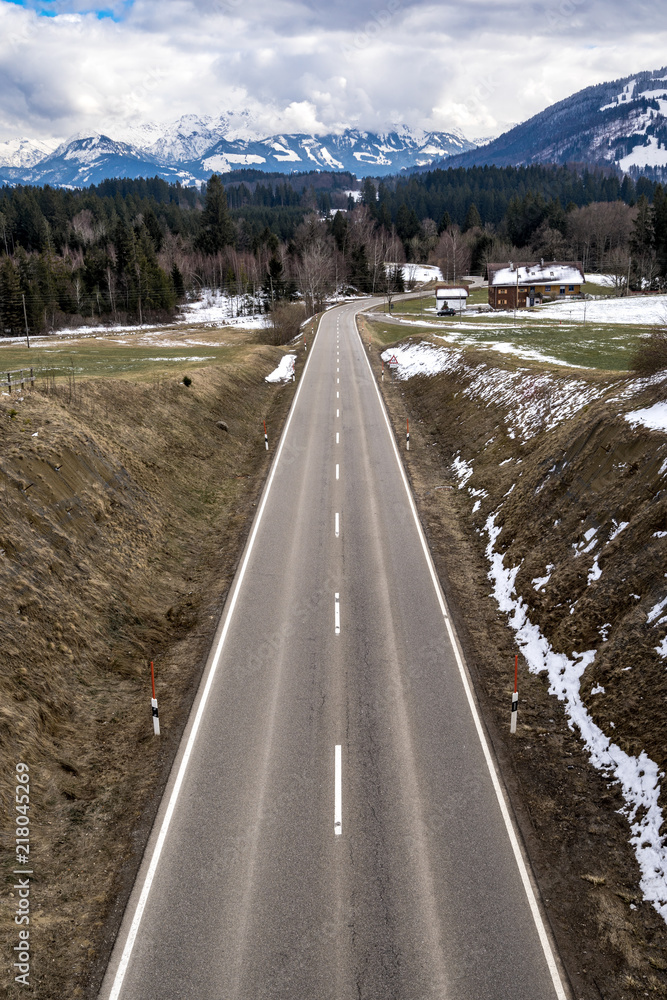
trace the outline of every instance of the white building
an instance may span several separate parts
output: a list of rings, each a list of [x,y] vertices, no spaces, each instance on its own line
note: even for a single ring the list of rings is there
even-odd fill
[[[454,309],[457,313],[465,311],[469,292],[466,286],[442,285],[436,285],[436,309],[438,312],[445,309]]]

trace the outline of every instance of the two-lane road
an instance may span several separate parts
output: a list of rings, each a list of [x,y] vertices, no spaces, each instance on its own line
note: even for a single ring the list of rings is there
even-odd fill
[[[475,708],[463,662],[420,529],[389,426],[354,319],[358,303],[327,312],[314,341],[178,757],[100,995],[113,1000],[276,1000],[399,1000],[548,1000],[566,997]]]

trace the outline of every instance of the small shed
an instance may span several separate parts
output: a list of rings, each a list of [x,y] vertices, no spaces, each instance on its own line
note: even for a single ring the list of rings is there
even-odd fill
[[[467,286],[461,286],[442,284],[438,284],[435,289],[436,301],[436,311],[449,308],[454,309],[458,312],[465,311],[469,292]]]

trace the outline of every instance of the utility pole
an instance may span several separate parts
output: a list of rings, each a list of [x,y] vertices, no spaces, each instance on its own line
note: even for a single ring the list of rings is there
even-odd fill
[[[30,348],[29,331],[28,326],[27,313],[25,299],[25,295],[26,294],[22,293],[22,297],[25,325],[26,333],[27,347]]]

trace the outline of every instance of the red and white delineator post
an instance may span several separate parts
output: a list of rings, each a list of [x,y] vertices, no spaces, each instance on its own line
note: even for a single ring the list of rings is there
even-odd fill
[[[515,656],[515,678],[514,689],[512,697],[511,720],[511,725],[510,729],[511,735],[516,733],[518,709],[518,653]]]
[[[151,661],[152,698],[151,700],[153,723],[154,731],[154,735],[160,735],[160,729],[158,707],[158,703],[156,698],[154,676],[154,668],[153,661]]]
[[[265,447],[267,451],[269,450],[268,437],[266,426],[266,422],[264,421],[263,420],[264,431]]]
[[[406,424],[406,450],[410,451],[409,450],[410,444],[409,420],[410,419],[407,419]]]

